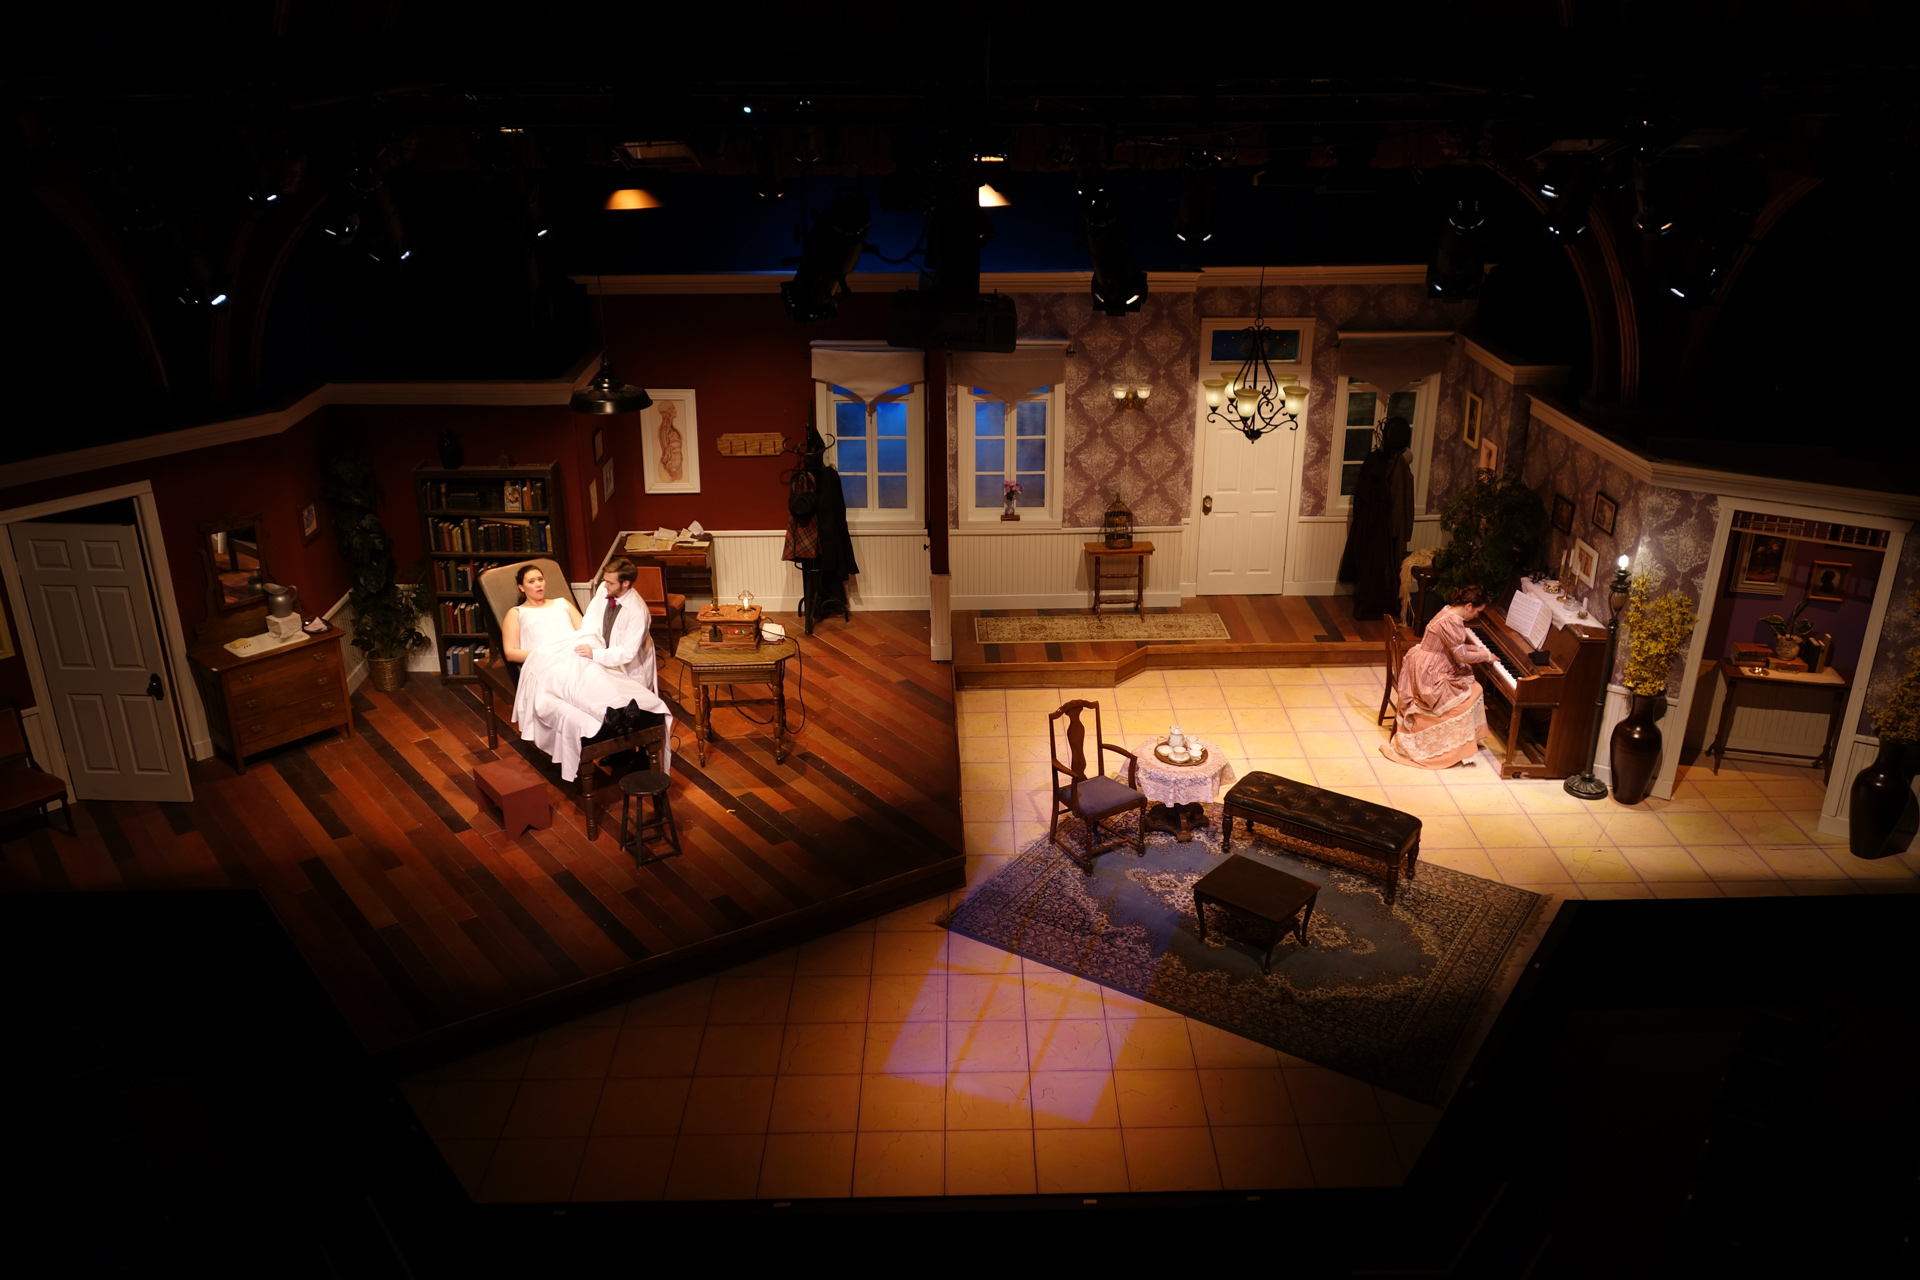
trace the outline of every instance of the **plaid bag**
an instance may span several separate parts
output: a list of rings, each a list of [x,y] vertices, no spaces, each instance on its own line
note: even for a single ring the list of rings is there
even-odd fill
[[[817,518],[810,516],[803,520],[798,519],[790,520],[786,533],[782,559],[788,561],[816,559],[820,553],[820,541]]]

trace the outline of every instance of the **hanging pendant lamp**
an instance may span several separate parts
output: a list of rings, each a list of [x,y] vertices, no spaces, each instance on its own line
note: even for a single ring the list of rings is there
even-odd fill
[[[622,382],[612,369],[609,356],[604,349],[598,373],[589,383],[572,393],[569,403],[570,410],[580,414],[613,415],[642,411],[654,403],[646,390]],[[604,311],[604,291],[596,274],[596,290],[603,342],[607,335]]]

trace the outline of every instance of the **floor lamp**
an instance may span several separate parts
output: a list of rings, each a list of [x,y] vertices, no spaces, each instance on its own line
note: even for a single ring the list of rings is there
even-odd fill
[[[1607,698],[1615,664],[1620,616],[1629,599],[1630,583],[1628,572],[1629,557],[1624,554],[1618,557],[1616,573],[1610,586],[1608,640],[1603,679],[1600,683],[1587,762],[1583,771],[1566,779],[1564,787],[1568,793],[1586,800],[1603,800],[1608,794],[1608,786],[1597,778],[1594,771]]]

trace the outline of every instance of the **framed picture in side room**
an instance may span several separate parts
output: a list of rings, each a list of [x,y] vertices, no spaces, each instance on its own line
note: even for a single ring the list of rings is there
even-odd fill
[[[1809,600],[1840,602],[1845,601],[1851,568],[1851,563],[1815,561],[1811,564],[1806,595]]]
[[[1464,398],[1462,439],[1470,449],[1478,450],[1481,443],[1481,419],[1483,404],[1482,398],[1468,391]]]
[[[1570,534],[1575,510],[1572,500],[1556,492],[1552,500],[1551,519],[1552,527],[1559,532]]]
[[[311,502],[300,508],[299,517],[303,545],[309,544],[320,535],[320,522],[317,511],[317,504]]]
[[[606,458],[604,427],[595,424],[591,436],[593,455],[593,460],[597,463],[603,462]]]
[[[1783,536],[1743,531],[1739,536],[1732,568],[1729,590],[1736,593],[1783,596],[1792,573],[1793,541]]]
[[[643,486],[646,493],[700,493],[699,456],[695,393],[692,389],[649,390],[654,403],[641,412],[641,448],[643,464]]]
[[[1576,538],[1573,544],[1571,563],[1576,576],[1583,585],[1590,586],[1594,583],[1598,557],[1595,549],[1584,541]]]
[[[1614,533],[1617,516],[1617,502],[1604,492],[1596,491],[1590,518],[1593,525],[1603,533],[1611,537]]]

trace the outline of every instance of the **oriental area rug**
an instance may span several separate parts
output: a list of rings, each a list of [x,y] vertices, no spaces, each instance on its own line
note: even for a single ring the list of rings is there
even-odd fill
[[[1253,856],[1321,886],[1303,949],[1291,933],[1274,950],[1270,975],[1260,963],[1272,931],[1209,906],[1207,939],[1198,935],[1191,886],[1220,862],[1217,804],[1206,806],[1212,825],[1185,845],[1164,834],[1150,837],[1144,857],[1124,847],[1101,856],[1089,877],[1043,836],[944,918],[947,928],[1417,1100],[1444,1106],[1503,970],[1547,900],[1526,891],[1425,862],[1389,908],[1380,880],[1294,852],[1258,834],[1250,843],[1236,829],[1233,856]]]
[[[982,644],[1057,643],[1108,641],[1187,641],[1228,640],[1232,638],[1223,619],[1216,613],[1169,613],[1136,615],[1090,615],[982,617],[975,618],[976,639]]]

